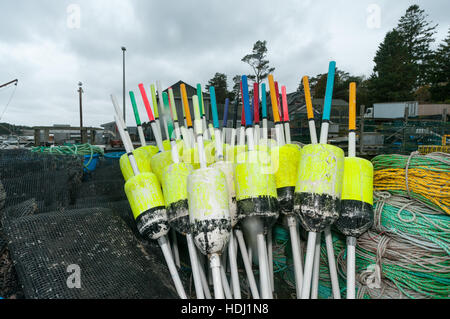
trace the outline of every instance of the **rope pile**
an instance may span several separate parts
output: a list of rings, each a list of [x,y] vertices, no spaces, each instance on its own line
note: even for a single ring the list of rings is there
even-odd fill
[[[374,168],[374,191],[388,191],[392,194],[414,198],[431,208],[445,213],[450,214],[450,155],[443,153],[433,153],[423,156],[417,152],[413,152],[410,156],[398,155],[382,155],[375,157],[372,161]]]
[[[59,155],[74,155],[83,156],[90,155],[89,161],[83,165],[86,169],[91,162],[95,154],[105,155],[102,148],[87,143],[85,144],[80,144],[76,145],[76,144],[68,146],[63,146],[44,147],[42,146],[34,147],[30,150],[33,152]]]

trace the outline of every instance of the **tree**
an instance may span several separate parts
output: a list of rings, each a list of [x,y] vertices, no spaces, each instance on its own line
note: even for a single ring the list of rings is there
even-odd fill
[[[432,25],[432,22],[427,21],[428,16],[425,11],[420,9],[418,5],[411,5],[407,10],[405,14],[400,18],[399,23],[395,30],[398,31],[406,46],[410,58],[410,62],[414,65],[417,78],[415,83],[416,87],[430,83],[430,76],[429,71],[432,58],[432,52],[430,45],[436,40],[432,37],[436,32],[435,30],[438,25]]]
[[[445,101],[450,99],[450,28],[449,28],[447,37],[443,41],[438,48],[434,54],[433,65],[431,73],[431,86],[430,91],[432,100],[435,101],[445,102]]]
[[[228,94],[230,101],[233,101],[239,96],[240,92],[240,86],[241,76],[239,75],[235,75],[232,79],[233,83],[232,92],[231,90]]]
[[[210,85],[211,86],[213,86],[215,90],[216,100],[218,104],[222,104],[225,103],[225,99],[228,97],[229,93],[227,87],[227,77],[225,74],[216,72],[218,73],[215,73],[214,77],[209,80],[207,85],[205,86],[207,91],[209,92]]]
[[[386,34],[384,41],[380,45],[377,51],[374,59],[375,65],[370,79],[369,88],[370,99],[374,102],[390,102],[410,100],[413,99],[413,91],[416,81],[416,69],[411,59],[408,49],[401,34],[394,29]]]
[[[266,45],[268,41],[262,41],[258,40],[253,47],[252,53],[246,55],[240,60],[248,64],[252,67],[254,74],[248,76],[248,78],[259,84],[271,73],[276,69],[269,66],[269,62],[266,58],[268,49]]]

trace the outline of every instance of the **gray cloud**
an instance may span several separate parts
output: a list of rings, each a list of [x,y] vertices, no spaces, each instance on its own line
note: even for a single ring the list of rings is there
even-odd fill
[[[410,4],[418,3],[439,26],[436,45],[446,34],[450,19],[447,13],[450,8],[448,0],[422,1],[284,1],[143,1],[26,1],[7,1],[1,5],[0,33],[0,83],[16,78],[20,81],[15,96],[1,121],[30,125],[50,125],[56,123],[78,124],[78,108],[77,83],[82,80],[84,87],[84,124],[96,126],[112,120],[112,107],[108,95],[113,92],[121,101],[122,87],[122,44],[127,47],[127,89],[137,90],[137,84],[143,82],[147,85],[159,79],[165,87],[181,79],[191,84],[202,83],[203,87],[216,71],[228,74],[230,86],[233,75],[251,72],[240,59],[250,51],[255,40],[268,40],[270,64],[276,67],[275,76],[290,91],[295,90],[302,76],[327,72],[328,60],[335,59],[338,67],[352,73],[369,76],[373,67],[373,57],[386,32],[392,29]],[[73,2],[81,7],[81,29],[67,28],[67,8]],[[372,2],[380,6],[380,28],[372,29],[367,26],[367,8]],[[0,89],[0,113],[9,97],[12,88]],[[131,106],[127,106],[127,123],[133,125]],[[139,108],[144,119],[144,107],[138,97]]]

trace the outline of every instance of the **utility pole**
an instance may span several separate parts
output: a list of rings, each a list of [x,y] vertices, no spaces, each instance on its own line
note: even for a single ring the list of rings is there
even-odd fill
[[[78,88],[79,96],[79,103],[80,121],[80,135],[81,143],[83,144],[85,143],[84,139],[83,128],[83,122],[82,105],[82,95],[83,91],[82,86],[82,82],[80,82],[78,83],[79,89]]]
[[[126,104],[125,95],[125,55],[126,47],[122,46],[124,47],[121,48],[123,52],[123,118],[126,125],[125,102]]]
[[[5,87],[13,83],[15,83],[16,86],[18,82],[18,79],[14,79],[16,80],[13,80],[4,84],[0,85],[0,88]]]

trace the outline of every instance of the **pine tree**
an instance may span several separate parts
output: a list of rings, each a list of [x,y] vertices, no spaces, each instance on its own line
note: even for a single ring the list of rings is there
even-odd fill
[[[398,31],[392,30],[386,34],[384,41],[380,45],[377,51],[374,59],[375,65],[369,84],[370,98],[373,102],[390,102],[410,100],[413,99],[413,90],[415,86],[416,78],[416,70],[414,65],[411,61],[411,58],[403,38]]]
[[[405,44],[412,63],[414,65],[417,78],[415,83],[416,87],[430,83],[430,76],[429,72],[432,59],[432,52],[430,45],[436,40],[432,37],[436,32],[435,30],[438,25],[432,25],[432,22],[427,20],[428,16],[425,11],[420,9],[418,5],[411,5],[400,19],[398,25],[395,30],[398,31]]]
[[[258,40],[253,47],[252,53],[245,55],[240,61],[247,63],[252,67],[254,74],[248,76],[248,78],[259,84],[271,73],[276,69],[269,66],[269,62],[266,58],[268,49],[267,48],[267,41],[262,41]]]
[[[209,86],[213,86],[215,90],[216,100],[218,104],[222,104],[225,103],[225,99],[227,98],[229,93],[227,87],[227,77],[225,74],[217,72],[218,73],[215,73],[214,77],[209,80],[207,85],[205,87],[208,92],[209,92]]]
[[[431,73],[431,80],[432,84],[430,90],[432,100],[436,101],[443,102],[450,100],[450,27],[447,36],[439,46],[434,55],[433,71]]]

